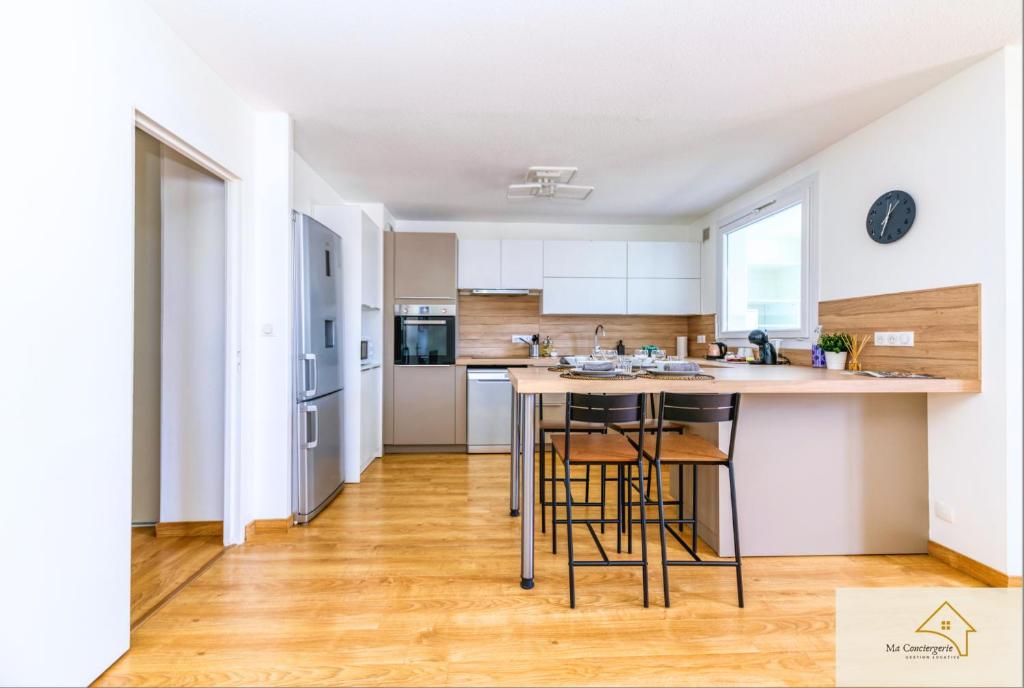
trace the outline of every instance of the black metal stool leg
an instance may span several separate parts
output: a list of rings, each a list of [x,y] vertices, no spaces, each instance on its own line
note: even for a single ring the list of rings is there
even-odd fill
[[[617,478],[617,554],[622,552],[621,542],[624,522],[623,517],[623,492],[622,467],[618,465]]]
[[[552,479],[551,484],[552,532],[552,553],[557,555],[557,505],[558,501],[557,496],[557,487],[558,483],[555,465],[556,452],[553,447],[551,454],[551,475]]]
[[[591,466],[588,464],[586,467],[586,472],[585,495],[585,502],[590,502],[590,488],[591,470]]]
[[[641,539],[641,554],[643,578],[643,603],[645,608],[649,606],[649,594],[647,538],[646,524],[647,520],[646,513],[646,505],[645,488],[642,463],[643,459],[641,458],[637,465],[639,486],[640,523]]]
[[[659,527],[663,580],[664,604],[666,608],[670,606],[669,583],[668,563],[666,541],[666,533],[665,510],[663,496],[662,473],[660,459],[654,461],[656,473],[659,522]]]
[[[734,470],[731,460],[727,465],[730,483],[730,492],[732,511],[732,520],[734,543],[734,552],[736,564],[736,572],[738,603],[739,608],[744,607],[739,536],[736,492]]]
[[[626,506],[627,540],[627,553],[633,553],[633,533],[632,529],[633,523],[633,505],[632,464],[626,467],[627,473],[626,488],[627,502]]]
[[[692,477],[691,514],[693,521],[691,525],[692,530],[691,535],[691,546],[696,553],[697,549],[697,522],[698,474],[698,467],[695,463],[692,467]],[[682,471],[682,465],[679,470]]]
[[[539,482],[540,481],[539,489],[542,523],[542,533],[546,533],[546,478],[545,471],[546,449],[546,437],[545,432],[542,428],[539,435],[540,449]]]
[[[564,475],[566,495],[566,516],[567,538],[568,563],[570,605],[571,609],[575,607],[574,559],[572,527],[572,498],[570,484],[570,464],[564,461]]]
[[[678,516],[679,520],[684,518],[684,501],[683,496],[684,492],[683,473],[683,466],[679,465],[677,468],[677,476]],[[677,526],[681,536],[683,533],[684,523],[680,523]]]
[[[602,522],[600,524],[600,530],[602,534],[605,533],[605,525],[604,521],[606,517],[606,466],[602,465],[601,468],[601,496],[600,517]]]

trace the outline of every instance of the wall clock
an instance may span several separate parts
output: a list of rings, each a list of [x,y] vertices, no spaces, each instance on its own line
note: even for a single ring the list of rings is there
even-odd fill
[[[869,209],[866,220],[866,226],[867,232],[871,239],[882,244],[892,243],[902,238],[908,233],[914,222],[916,215],[916,206],[914,200],[907,192],[899,190],[892,190],[880,196]]]

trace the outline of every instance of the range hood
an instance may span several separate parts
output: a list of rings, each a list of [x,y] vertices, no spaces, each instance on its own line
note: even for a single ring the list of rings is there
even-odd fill
[[[473,289],[469,292],[474,295],[530,295],[530,289]]]

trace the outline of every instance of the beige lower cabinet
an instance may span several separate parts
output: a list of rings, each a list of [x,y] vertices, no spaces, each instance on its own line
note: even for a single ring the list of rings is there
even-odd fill
[[[456,445],[456,366],[394,366],[394,386],[393,409],[394,424],[393,439],[395,445]]]

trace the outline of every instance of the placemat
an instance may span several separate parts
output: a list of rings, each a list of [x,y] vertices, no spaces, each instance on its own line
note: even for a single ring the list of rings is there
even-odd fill
[[[573,372],[562,372],[560,377],[570,379],[591,381],[622,380],[632,380],[637,378],[637,374],[629,374],[619,373],[613,376],[601,377],[595,377],[583,375]]]
[[[685,375],[673,375],[667,374],[651,375],[645,372],[639,375],[641,378],[653,380],[688,380],[703,381],[716,379],[713,376],[705,373]]]

